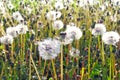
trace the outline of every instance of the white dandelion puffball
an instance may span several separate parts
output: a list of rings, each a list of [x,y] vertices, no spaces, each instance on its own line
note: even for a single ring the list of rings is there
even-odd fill
[[[39,42],[38,44],[38,48],[39,54],[43,59],[48,60],[53,59],[58,56],[58,55],[60,52],[60,43],[61,45],[60,41],[59,41],[55,39],[47,38],[49,39],[44,39],[44,40]]]
[[[120,37],[120,36],[117,32],[111,31],[104,33],[102,37],[102,41],[106,44],[111,45],[117,45],[115,44],[119,41]]]
[[[7,35],[0,37],[0,43],[5,44],[12,44],[13,42],[13,37],[10,35]]]
[[[99,4],[101,2],[98,0],[77,0],[79,1],[78,5],[81,7],[83,7],[87,5],[92,5]]]
[[[95,25],[95,26],[92,30],[92,34],[95,36],[104,34],[106,32],[106,28],[104,24],[98,23],[96,24]]]
[[[64,7],[63,2],[57,1],[55,4],[55,9],[60,10],[62,10]]]
[[[82,36],[82,31],[79,29],[81,28],[79,28],[74,25],[67,25],[67,28],[64,33],[66,33],[65,38],[63,40],[63,44],[66,45],[72,43],[74,39],[77,40],[79,40]]]
[[[32,13],[32,7],[31,9],[30,5],[28,5],[25,7],[24,8],[28,15]]]
[[[75,3],[74,2],[73,0],[64,0],[64,3],[71,4]]]
[[[7,5],[7,7],[11,10],[15,7],[13,5],[10,1]]]
[[[27,34],[25,33],[29,30],[28,29],[27,25],[22,24],[18,24],[16,27],[18,30],[18,34]]]
[[[61,17],[61,12],[57,11],[58,12],[54,11],[49,11],[46,15],[47,19],[51,21],[52,19],[52,21],[56,20],[56,19]]]
[[[56,14],[56,19],[61,17],[61,13],[62,14],[60,11],[56,11],[56,12],[55,16]]]
[[[24,21],[23,17],[22,16],[19,11],[17,11],[12,14],[14,15],[12,15],[15,20],[19,22]]]
[[[0,13],[4,15],[6,12],[5,5],[4,7],[4,2],[1,2],[0,0]]]
[[[18,35],[18,29],[15,27],[9,27],[6,29],[6,33],[14,37],[17,37]]]
[[[72,48],[69,52],[71,57],[79,57],[80,55],[80,51],[79,50],[72,47]]]
[[[81,29],[75,26],[69,26],[68,24],[66,31],[65,30],[66,34],[66,37],[72,38],[78,40],[82,37],[82,33]]]
[[[52,27],[54,28],[52,29],[58,30],[62,29],[64,25],[62,21],[60,20],[55,20],[53,23]]]
[[[63,40],[63,44],[66,45],[72,43],[74,39],[69,36],[65,36],[65,38]]]
[[[117,15],[115,14],[116,15],[112,15],[111,14],[110,19],[112,22],[117,22]]]

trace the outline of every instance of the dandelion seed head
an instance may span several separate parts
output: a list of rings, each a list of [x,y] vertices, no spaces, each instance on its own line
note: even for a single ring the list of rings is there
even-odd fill
[[[9,4],[8,2],[7,7],[11,10],[15,7],[13,5],[9,0]]]
[[[71,57],[79,57],[80,55],[80,51],[79,50],[72,47],[72,48],[69,52]]]
[[[82,37],[82,33],[81,29],[75,26],[67,26],[67,28],[65,32],[68,34],[65,36],[73,38],[77,40],[81,38]]]
[[[44,39],[44,40],[38,43],[38,48],[39,54],[42,58],[46,60],[53,59],[58,56],[58,55],[60,52],[60,41],[59,41],[55,39],[47,38],[49,39]]]
[[[95,36],[104,34],[106,32],[106,28],[104,24],[100,23],[96,23],[98,24],[95,24],[95,26],[92,30],[92,34],[95,35]]]
[[[27,25],[22,24],[18,24],[16,27],[18,30],[18,34],[27,34],[25,33],[29,30],[28,29]]]
[[[52,20],[56,20],[57,19],[57,15],[56,11],[49,11],[46,15],[47,19],[51,21]]]
[[[13,18],[19,22],[21,22],[21,20],[24,21],[23,17],[22,16],[19,11],[15,11],[17,12],[14,12],[12,16],[13,16]]]
[[[6,29],[6,33],[14,37],[17,37],[18,35],[18,29],[15,27],[9,27]]]
[[[111,45],[117,45],[115,44],[119,41],[120,37],[120,36],[117,32],[111,31],[104,33],[102,37],[102,41],[106,44]]]
[[[55,20],[53,23],[52,27],[54,28],[52,29],[58,30],[62,29],[64,25],[62,21],[60,20]]]
[[[13,42],[13,37],[10,35],[7,35],[0,37],[0,42],[3,44],[12,44]]]
[[[62,10],[64,7],[63,2],[58,1],[56,2],[55,3],[55,9],[60,10]]]

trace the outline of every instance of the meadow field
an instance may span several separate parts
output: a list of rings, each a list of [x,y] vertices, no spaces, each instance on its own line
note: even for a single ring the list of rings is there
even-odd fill
[[[0,80],[120,80],[120,0],[0,0]]]

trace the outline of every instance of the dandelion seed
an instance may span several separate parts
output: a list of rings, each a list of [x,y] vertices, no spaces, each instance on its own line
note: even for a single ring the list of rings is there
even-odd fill
[[[120,37],[120,36],[117,32],[111,31],[104,33],[102,37],[102,41],[106,44],[111,45],[117,45],[115,44],[119,41]]]
[[[80,55],[80,51],[79,50],[72,47],[73,48],[69,51],[70,55],[70,56],[75,57],[79,57]]]
[[[29,5],[28,4],[26,8],[25,6],[25,10],[27,11],[27,14],[31,14],[32,12],[32,7],[31,9]]]
[[[13,5],[10,1],[7,5],[7,7],[11,10],[15,7]]]
[[[46,60],[53,59],[58,56],[58,55],[60,52],[60,41],[59,41],[55,39],[47,38],[49,39],[44,39],[44,40],[38,43],[38,48],[39,54],[42,58]]]
[[[0,37],[0,42],[3,44],[12,44],[13,42],[13,37],[10,35],[7,35]]]
[[[49,11],[46,15],[47,19],[51,21],[51,20],[55,21],[53,20],[57,20],[56,19],[61,17],[61,12],[57,11],[58,12],[54,11]]]
[[[18,29],[15,27],[9,27],[6,29],[6,33],[14,37],[17,37],[18,35]]]
[[[19,22],[24,21],[24,20],[22,16],[19,11],[15,11],[17,12],[14,12],[12,16],[13,16],[13,18]]]
[[[110,20],[113,22],[117,22],[117,15],[115,14],[110,16]]]
[[[82,33],[81,29],[75,26],[73,26],[67,25],[67,28],[65,32],[66,32],[66,37],[72,38],[77,40],[81,38],[82,37]]]
[[[29,30],[28,29],[27,25],[22,24],[18,24],[16,27],[18,30],[18,34],[27,34],[25,33]]]
[[[6,12],[6,10],[4,6],[3,2],[0,1],[0,13],[4,15]]]
[[[64,33],[66,34],[64,39],[63,40],[63,44],[66,45],[72,43],[74,39],[77,40],[79,40],[82,36],[82,32],[78,27],[74,26],[73,25],[72,23],[71,25],[67,25],[67,28]]]
[[[73,4],[75,2],[72,0],[64,0],[64,3],[69,4]]]
[[[57,1],[55,4],[55,9],[60,10],[62,10],[64,7],[63,2]]]
[[[60,20],[55,20],[53,23],[52,27],[54,28],[52,29],[58,30],[62,29],[64,25],[62,21]]]
[[[92,30],[92,33],[94,36],[101,35],[106,32],[106,28],[104,24],[100,23],[95,24],[95,26]]]

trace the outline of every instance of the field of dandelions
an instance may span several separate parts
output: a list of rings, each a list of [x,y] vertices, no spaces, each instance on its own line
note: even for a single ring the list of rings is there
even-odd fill
[[[120,0],[0,0],[0,80],[120,80]]]

